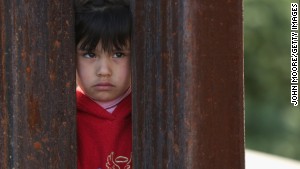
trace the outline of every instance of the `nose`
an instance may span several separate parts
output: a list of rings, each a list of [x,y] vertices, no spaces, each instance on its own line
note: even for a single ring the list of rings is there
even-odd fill
[[[111,76],[111,68],[109,59],[105,57],[102,57],[98,59],[96,65],[97,65],[96,72],[97,76],[102,77],[107,77]]]

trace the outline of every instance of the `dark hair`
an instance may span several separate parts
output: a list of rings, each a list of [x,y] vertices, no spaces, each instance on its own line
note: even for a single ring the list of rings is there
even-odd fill
[[[129,5],[129,2],[125,0],[88,0],[84,2],[81,1],[76,7],[75,22],[75,29],[76,37],[75,35],[76,45],[80,44],[81,42],[80,49],[89,50],[93,50],[100,41],[105,52],[106,51],[111,51],[114,47],[118,50],[125,46],[130,42],[131,32],[132,16]]]

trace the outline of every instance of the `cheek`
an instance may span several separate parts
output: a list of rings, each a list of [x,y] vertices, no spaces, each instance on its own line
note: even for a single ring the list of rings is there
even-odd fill
[[[80,66],[79,62],[77,65],[76,74],[77,76],[76,77],[77,79],[81,79],[82,78],[82,74],[84,74],[83,70],[85,70]]]
[[[76,72],[77,76],[76,79],[77,77],[77,81],[86,81],[89,75],[90,69],[90,67],[85,65],[85,64],[78,62],[77,64],[77,68]]]
[[[117,79],[119,79],[119,82],[123,84],[125,86],[123,87],[128,87],[129,84],[130,86],[131,80],[131,70],[129,65],[128,64],[124,64],[120,67],[119,67],[118,71],[118,75]]]
[[[127,66],[125,66],[123,71],[121,72],[123,72],[123,76],[126,77],[127,81],[129,81],[130,83],[131,79],[131,68],[129,64],[129,63],[125,65]]]

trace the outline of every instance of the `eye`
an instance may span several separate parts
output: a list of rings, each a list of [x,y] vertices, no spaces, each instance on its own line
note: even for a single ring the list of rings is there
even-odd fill
[[[113,54],[113,58],[121,58],[125,56],[125,53],[120,52],[116,52]]]
[[[82,55],[84,58],[95,58],[96,57],[95,53],[89,52],[85,53]]]

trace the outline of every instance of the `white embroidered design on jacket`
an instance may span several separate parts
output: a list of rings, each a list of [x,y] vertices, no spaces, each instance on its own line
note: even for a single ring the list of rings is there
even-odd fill
[[[116,154],[113,152],[112,151],[110,155],[108,155],[106,165],[107,169],[131,169],[131,165],[132,153],[130,157],[130,158],[123,156],[119,156],[115,158],[114,155]],[[124,168],[120,168],[123,166],[124,166]]]

